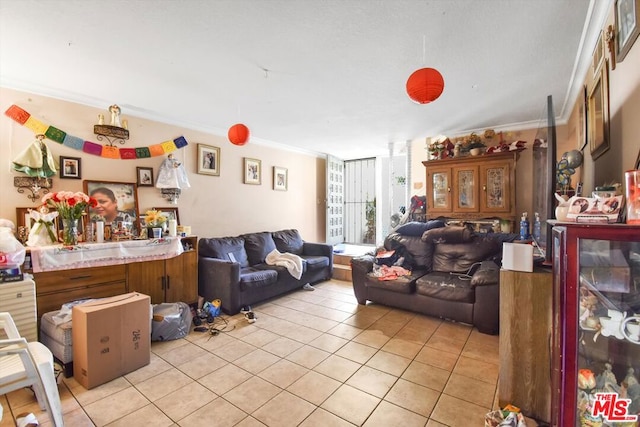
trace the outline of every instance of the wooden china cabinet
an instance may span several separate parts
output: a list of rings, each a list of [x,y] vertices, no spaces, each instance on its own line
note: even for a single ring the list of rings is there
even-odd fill
[[[497,218],[509,220],[514,224],[517,218],[515,199],[515,171],[519,150],[507,152],[427,161],[422,162],[426,169],[427,219],[432,219],[441,217],[468,220],[474,220],[486,218]]]
[[[552,232],[553,266],[553,331],[551,367],[552,385],[552,425],[565,427],[584,426],[639,427],[640,421],[640,227],[622,224],[594,224],[556,223]],[[630,417],[623,421],[618,417]],[[602,393],[609,393],[606,398]]]

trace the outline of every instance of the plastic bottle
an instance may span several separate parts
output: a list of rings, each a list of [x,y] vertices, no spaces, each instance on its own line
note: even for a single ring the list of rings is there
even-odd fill
[[[541,224],[539,214],[538,212],[535,212],[534,215],[535,216],[533,226],[533,237],[537,243],[538,242],[539,242],[541,238]]]
[[[527,216],[527,212],[523,212],[520,223],[520,240],[527,240],[529,237],[529,221]]]

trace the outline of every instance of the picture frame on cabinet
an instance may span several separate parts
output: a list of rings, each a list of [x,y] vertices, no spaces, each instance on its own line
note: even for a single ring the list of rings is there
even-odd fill
[[[60,178],[65,179],[81,179],[81,158],[76,157],[72,157],[60,156],[59,164]]]
[[[274,166],[273,169],[273,189],[279,191],[287,191],[288,187],[288,172],[287,168],[280,167]]]
[[[153,168],[147,167],[136,167],[136,171],[137,181],[136,183],[138,187],[153,187],[154,183]]]
[[[84,192],[98,201],[98,206],[95,208],[89,208],[89,216],[91,221],[100,220],[105,221],[105,225],[120,221],[133,223],[135,228],[139,231],[140,223],[140,219],[138,213],[138,203],[137,186],[135,183],[104,181],[83,180]],[[110,221],[107,216],[113,217]]]
[[[589,93],[587,109],[588,117],[588,136],[591,155],[594,161],[610,148],[609,133],[609,106],[608,83],[608,67],[607,60],[605,60],[598,74],[594,80],[592,87]]]
[[[244,177],[243,182],[246,184],[261,185],[261,160],[250,158],[244,157],[244,168],[243,166]]]
[[[197,173],[200,174],[216,176],[220,176],[220,148],[218,147],[202,144],[198,144],[198,162]]]
[[[177,221],[177,225],[180,225],[179,214],[178,208],[176,207],[153,207],[152,210],[156,210],[161,212],[161,214],[167,218],[167,220],[175,219]]]
[[[639,20],[640,22],[640,0],[616,0],[615,7],[616,47],[616,62],[618,63],[623,61],[640,33]]]

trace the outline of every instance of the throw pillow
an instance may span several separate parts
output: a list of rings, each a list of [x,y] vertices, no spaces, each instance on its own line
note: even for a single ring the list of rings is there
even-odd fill
[[[433,229],[425,232],[422,236],[422,241],[426,242],[455,244],[470,242],[474,237],[474,233],[466,227],[462,226],[449,226],[441,228]]]
[[[228,261],[234,261],[239,263],[241,267],[245,267],[249,266],[247,255],[244,245],[244,239],[237,237],[225,237],[221,238],[203,238],[199,240],[198,245],[199,256],[216,258]]]
[[[259,233],[252,233],[239,236],[244,239],[246,252],[248,257],[249,263],[251,266],[264,263],[267,255],[275,249],[277,248],[270,232],[261,232]]]
[[[396,232],[403,235],[410,236],[421,237],[423,233],[429,230],[436,228],[444,227],[445,225],[444,221],[440,220],[431,220],[427,222],[409,222],[398,227],[395,231]]]
[[[298,255],[302,255],[303,251],[304,242],[299,233],[297,229],[287,229],[289,230],[284,230],[273,232],[272,236],[276,246],[279,252],[286,253],[290,253]]]

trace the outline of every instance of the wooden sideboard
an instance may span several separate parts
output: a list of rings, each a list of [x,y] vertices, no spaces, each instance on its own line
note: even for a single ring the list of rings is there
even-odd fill
[[[550,271],[536,269],[533,273],[501,270],[500,275],[500,330],[499,345],[500,363],[499,386],[499,406],[503,407],[508,404],[512,404],[520,408],[525,415],[549,423],[551,416],[551,355],[550,348],[552,329],[552,311],[553,277]]]
[[[426,169],[427,219],[434,219],[440,217],[465,220],[475,220],[487,218],[497,218],[509,220],[514,224],[517,218],[515,198],[515,171],[518,151],[511,151],[485,155],[461,157],[427,161],[422,162]]]
[[[62,304],[84,298],[102,298],[134,291],[150,295],[152,304],[183,301],[190,304],[197,302],[198,275],[197,268],[197,236],[182,237],[183,246],[189,247],[179,256],[166,259],[84,268],[80,268],[34,273],[38,318],[48,311],[59,310]]]

